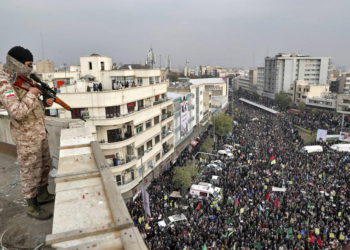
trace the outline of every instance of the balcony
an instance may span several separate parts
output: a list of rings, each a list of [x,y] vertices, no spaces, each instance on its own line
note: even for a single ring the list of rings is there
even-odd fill
[[[128,169],[136,165],[137,163],[137,157],[128,158],[127,156],[126,161],[124,158],[122,163],[116,166],[113,164],[110,165],[111,169],[114,174],[119,173]]]
[[[166,139],[167,136],[173,133],[172,132],[171,130],[165,130],[167,131],[162,131],[161,138],[162,136],[162,140]]]
[[[90,116],[90,121],[96,126],[104,126],[119,125],[130,122],[134,119],[134,115],[141,115],[145,114],[146,117],[147,112],[152,112],[152,108],[157,106],[147,105],[145,105],[144,107],[129,113],[125,114],[120,114],[112,117],[98,116],[93,116],[95,117]]]
[[[104,141],[106,140],[101,140],[100,143],[101,149],[104,150],[120,148],[125,147],[129,145],[134,142],[134,138],[133,135],[124,134],[126,135],[122,138],[115,140],[117,141],[109,142]]]
[[[171,112],[167,112],[166,114],[162,114],[161,117],[161,121],[164,122],[164,121],[167,122],[168,120],[166,119],[171,118],[173,117],[173,113]]]
[[[121,166],[128,163],[133,161],[137,159],[136,156],[127,156],[126,159],[121,159],[113,158],[113,164],[110,165],[114,167],[117,166]]]
[[[171,100],[169,98],[165,98],[163,99],[159,99],[153,102],[153,105],[157,105],[165,102]]]

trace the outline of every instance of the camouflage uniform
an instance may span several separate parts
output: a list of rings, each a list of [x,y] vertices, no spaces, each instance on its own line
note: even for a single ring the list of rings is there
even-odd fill
[[[11,82],[10,75],[3,71],[0,71],[0,102],[8,112],[11,121],[10,126],[12,136],[16,144],[17,148],[18,161],[20,166],[21,179],[22,185],[22,192],[25,199],[30,199],[36,197],[38,187],[46,185],[48,182],[48,174],[50,170],[51,162],[47,134],[45,126],[45,120],[44,107],[40,99],[33,94],[17,87],[12,85]]]

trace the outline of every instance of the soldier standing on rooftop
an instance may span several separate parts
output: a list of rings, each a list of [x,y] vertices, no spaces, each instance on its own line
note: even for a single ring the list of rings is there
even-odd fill
[[[41,93],[39,89],[31,86],[28,91],[22,89],[14,85],[19,74],[28,77],[33,68],[33,55],[29,50],[19,46],[15,46],[8,53],[4,67],[4,71],[0,71],[0,102],[8,112],[10,120],[10,128],[12,136],[17,148],[17,155],[20,168],[20,175],[23,195],[27,202],[28,206],[26,211],[29,216],[42,220],[49,219],[52,215],[52,213],[41,208],[40,205],[46,203],[54,201],[54,195],[48,193],[47,187],[48,185],[48,176],[51,165],[51,159],[49,151],[48,139],[45,126],[44,101],[45,106],[51,106],[53,103],[53,99],[44,99],[43,103],[38,97]]]

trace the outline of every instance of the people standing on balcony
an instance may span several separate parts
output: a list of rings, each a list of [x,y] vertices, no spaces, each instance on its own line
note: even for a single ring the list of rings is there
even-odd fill
[[[97,89],[98,87],[98,91],[102,91],[103,87],[102,88],[102,83],[101,82],[99,83]]]
[[[39,98],[41,93],[39,89],[34,87],[30,87],[29,92],[14,85],[19,74],[28,78],[33,66],[33,55],[29,50],[19,46],[14,46],[8,53],[4,67],[4,71],[0,71],[0,102],[5,108],[9,114],[11,135],[16,145],[18,161],[20,168],[20,173],[22,193],[28,204],[26,212],[31,217],[41,220],[49,219],[53,214],[43,208],[39,205],[54,201],[54,195],[50,194],[47,189],[48,183],[48,176],[51,166],[51,160],[48,141],[48,135],[45,126],[45,119],[44,106],[52,106],[54,99],[44,99],[42,102]]]

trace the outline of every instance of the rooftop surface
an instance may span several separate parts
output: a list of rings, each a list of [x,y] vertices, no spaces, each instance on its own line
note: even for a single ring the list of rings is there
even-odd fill
[[[16,157],[11,155],[0,152],[0,250],[2,246],[9,249],[34,249],[44,243],[46,235],[51,233],[52,225],[52,219],[45,221],[41,221],[33,219],[27,216],[25,212],[26,207],[26,203],[21,194],[21,187],[19,169],[18,165],[16,163]],[[53,210],[53,204],[51,203],[43,206],[47,209]],[[51,193],[53,185],[50,185],[49,189]],[[44,247],[40,249],[53,249],[48,247]]]
[[[225,83],[225,81],[221,78],[202,78],[198,79],[192,79],[189,81],[193,84],[221,84]]]

